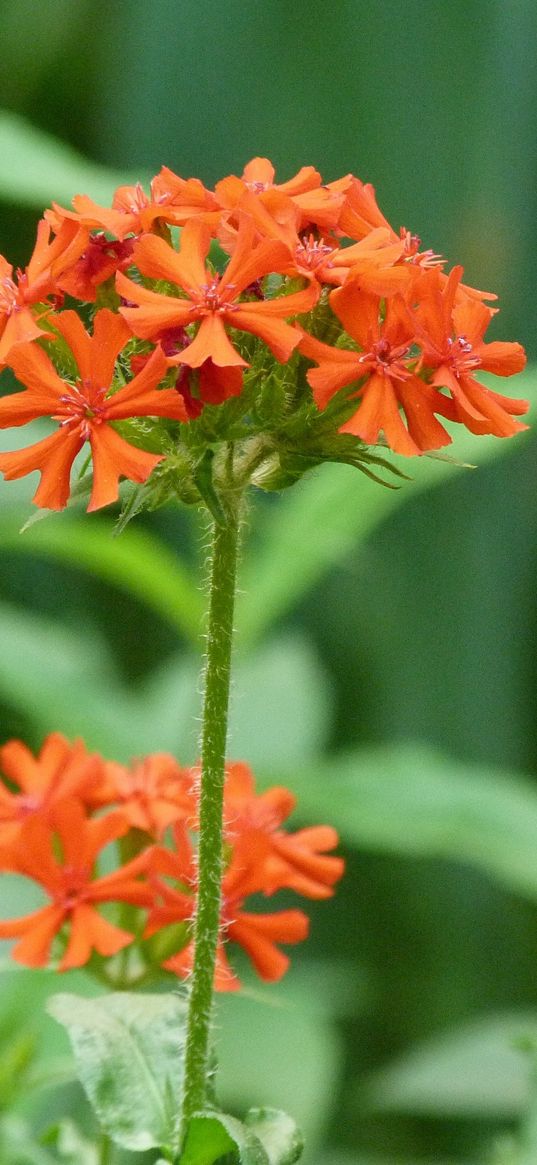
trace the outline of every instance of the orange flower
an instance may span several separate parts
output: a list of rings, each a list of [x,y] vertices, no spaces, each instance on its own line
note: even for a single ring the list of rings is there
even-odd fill
[[[226,842],[233,847],[233,857],[226,876],[228,894],[239,884],[244,891],[244,872],[247,865],[257,881],[250,892],[261,890],[268,895],[285,886],[308,898],[319,899],[330,897],[333,893],[333,886],[342,876],[344,868],[343,859],[325,854],[338,845],[338,834],[330,826],[320,826],[288,833],[279,828],[293,810],[296,802],[294,796],[285,787],[274,787],[256,795],[253,773],[245,763],[236,762],[226,765],[224,812],[226,824]],[[253,868],[248,855],[255,851],[259,855]]]
[[[408,286],[411,291],[420,290],[419,277],[430,269],[439,269],[445,265],[445,259],[431,249],[421,250],[422,242],[419,236],[402,226],[397,234],[379,208],[376,200],[375,187],[354,177],[346,194],[345,204],[339,220],[339,230],[349,238],[360,240],[365,239],[371,231],[383,228],[387,229],[394,244],[399,243],[401,247],[401,254],[399,262],[409,268],[408,275],[413,277]],[[460,284],[457,294],[458,298],[468,296],[481,300],[493,300],[497,298],[495,294]],[[447,277],[444,273],[439,271],[438,276],[439,283],[443,286]],[[372,286],[369,290],[375,290]]]
[[[153,836],[161,836],[169,825],[179,820],[192,817],[194,806],[194,797],[190,770],[182,769],[174,757],[166,753],[157,753],[132,763],[131,768],[112,762],[107,762],[104,767],[110,783],[110,801],[116,802],[123,812],[130,827],[144,831]]]
[[[95,754],[90,754],[81,740],[77,740],[71,745],[60,733],[52,733],[46,739],[37,757],[20,741],[13,739],[0,748],[0,768],[3,774],[18,791],[12,791],[5,785],[0,783],[0,845],[9,845],[18,839],[24,825],[30,816],[40,815],[50,822],[53,818],[53,811],[57,805],[72,797],[94,801],[102,780],[102,760]]]
[[[264,856],[265,844],[262,838],[260,852],[255,844],[240,858],[240,871],[234,870],[231,880],[226,870],[222,886],[221,935],[217,951],[215,986],[220,991],[237,990],[241,984],[228,962],[224,945],[226,940],[235,941],[245,949],[260,977],[267,981],[279,980],[288,968],[289,958],[278,948],[277,943],[295,944],[307,937],[309,922],[303,911],[294,909],[268,914],[243,912],[244,898],[258,888],[263,878],[260,856]],[[163,961],[164,968],[186,979],[192,970],[193,952],[192,925],[196,871],[192,853],[186,834],[179,827],[175,832],[177,850],[175,854],[165,850],[154,850],[151,858],[153,872],[175,879],[178,885],[173,887],[159,880],[155,885],[156,895],[160,900],[151,911],[144,936],[149,937],[164,928],[182,923],[188,923],[184,936],[186,940],[178,953]]]
[[[408,286],[410,273],[406,266],[397,265],[402,253],[402,244],[391,240],[389,231],[379,228],[360,241],[348,247],[342,248],[333,240],[316,239],[311,233],[307,238],[296,237],[292,250],[292,259],[287,272],[323,283],[342,285],[349,276],[363,289],[384,296],[403,291]]]
[[[265,241],[253,247],[255,231],[252,220],[242,219],[236,248],[224,276],[217,276],[204,265],[211,241],[210,232],[204,224],[193,221],[182,232],[180,253],[176,252],[161,239],[145,235],[134,248],[134,260],[143,274],[151,278],[166,280],[179,286],[188,298],[171,297],[142,287],[119,273],[116,280],[119,293],[136,306],[119,308],[137,337],[156,340],[165,329],[187,326],[199,320],[200,326],[192,342],[171,360],[198,368],[208,360],[221,367],[239,366],[246,367],[247,363],[230,341],[225,325],[257,335],[265,342],[279,361],[286,362],[301,338],[297,330],[284,321],[291,316],[308,311],[318,299],[319,290],[312,286],[301,292],[269,299],[243,301],[238,298],[252,284],[271,272],[279,272],[288,257],[286,248],[279,242]]]
[[[387,229],[393,243],[399,242],[401,249],[401,259],[423,268],[434,267],[444,264],[445,260],[431,250],[421,251],[421,239],[402,226],[398,235],[379,208],[376,200],[375,189],[371,184],[362,182],[354,177],[346,194],[345,204],[339,220],[339,229],[349,238],[361,240],[368,236],[371,231],[381,228]]]
[[[147,854],[140,856],[113,873],[94,879],[93,874],[96,857],[103,847],[124,834],[129,829],[122,813],[113,813],[91,820],[86,819],[81,804],[74,800],[59,804],[55,812],[55,832],[40,818],[34,817],[28,821],[20,844],[13,853],[7,868],[30,878],[42,886],[50,899],[49,904],[23,917],[0,922],[0,938],[19,938],[12,954],[15,960],[31,967],[44,967],[50,959],[52,943],[67,924],[69,929],[66,947],[58,966],[61,971],[85,965],[94,949],[104,957],[113,955],[131,942],[134,935],[107,921],[95,907],[102,902],[124,902],[139,906],[150,906],[153,896],[150,887],[136,879],[146,868]],[[56,856],[57,841],[61,845],[63,861]]]
[[[73,200],[74,211],[66,210],[53,203],[54,222],[60,219],[71,219],[89,228],[101,228],[123,241],[127,235],[150,231],[158,220],[181,227],[192,217],[201,216],[210,221],[217,221],[219,213],[215,198],[198,179],[182,179],[166,167],[162,167],[159,173],[151,182],[148,197],[140,184],[121,186],[115,191],[111,208],[101,207],[86,195],[76,195]]]
[[[50,241],[51,230],[49,224],[42,219],[38,226],[36,243],[32,257],[24,272],[17,270],[16,280],[13,276],[13,267],[0,255],[0,366],[4,366],[11,351],[15,345],[32,341],[48,334],[40,325],[39,318],[32,309],[37,303],[42,303],[59,291],[58,276],[76,261],[86,245],[88,234],[73,223],[65,223],[63,229]]]
[[[90,236],[83,252],[73,266],[59,277],[57,283],[61,291],[84,302],[95,302],[100,286],[114,275],[119,270],[125,269],[131,261],[133,243],[131,239],[120,241],[110,240],[102,231]]]
[[[283,183],[274,183],[275,169],[269,159],[258,157],[251,160],[245,167],[241,178],[233,175],[218,182],[215,188],[215,196],[223,210],[235,212],[240,209],[250,213],[263,233],[267,213],[273,221],[288,225],[294,221],[299,229],[303,229],[311,224],[315,224],[324,229],[330,229],[336,225],[344,203],[345,192],[351,181],[351,175],[324,186],[320,175],[312,166],[302,167],[293,178]]]
[[[528,401],[510,398],[492,391],[475,379],[476,372],[480,369],[502,376],[510,376],[522,370],[526,362],[525,352],[520,344],[497,341],[486,344],[483,338],[493,313],[487,306],[466,295],[460,296],[462,267],[455,267],[446,280],[439,277],[440,273],[431,271],[422,283],[423,300],[416,311],[420,339],[423,349],[422,365],[435,370],[432,379],[432,385],[446,388],[452,396],[455,418],[476,434],[490,433],[502,437],[511,436],[529,426],[512,418],[527,413]]]
[[[104,308],[95,315],[93,336],[89,336],[75,311],[66,311],[54,317],[54,325],[73,353],[80,375],[74,384],[61,379],[48,356],[35,344],[21,344],[11,352],[9,362],[16,376],[28,388],[0,400],[0,428],[23,425],[34,418],[48,416],[60,423],[56,432],[24,450],[0,454],[0,469],[9,480],[37,470],[41,473],[41,482],[34,496],[35,504],[55,510],[65,508],[70,493],[70,471],[75,458],[87,440],[90,444],[93,460],[93,486],[88,510],[93,511],[117,499],[120,475],[138,482],[145,482],[162,457],[130,445],[109,423],[136,416],[162,416],[184,421],[187,416],[181,397],[172,389],[156,390],[168,367],[163,353],[157,348],[140,374],[117,392],[110,392],[117,357],[131,333],[122,318]]]
[[[355,395],[361,399],[356,414],[341,427],[341,431],[355,434],[369,444],[377,443],[382,430],[389,446],[396,452],[410,456],[448,444],[452,439],[434,415],[453,416],[452,403],[413,372],[417,357],[412,351],[416,336],[415,327],[403,300],[397,296],[387,301],[384,319],[380,311],[381,303],[378,297],[361,292],[359,286],[352,280],[332,294],[329,301],[346,331],[359,345],[359,351],[330,347],[305,334],[299,348],[303,354],[317,361],[319,366],[308,371],[307,378],[318,406],[324,408],[335,393],[343,387],[356,383]],[[406,417],[408,428],[404,424],[400,408]]]

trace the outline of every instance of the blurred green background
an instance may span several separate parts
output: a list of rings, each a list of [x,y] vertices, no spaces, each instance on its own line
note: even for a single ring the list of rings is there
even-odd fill
[[[341,829],[349,872],[333,903],[312,908],[312,938],[282,986],[262,990],[254,982],[243,998],[221,1001],[222,1101],[239,1111],[265,1100],[289,1109],[308,1131],[307,1165],[472,1165],[537,1161],[531,1041],[537,1041],[537,733],[535,729],[537,528],[535,438],[530,434],[512,443],[460,437],[453,454],[480,467],[475,472],[430,460],[409,466],[413,479],[394,495],[342,467],[330,467],[278,499],[255,499],[244,555],[231,753],[254,762],[263,780],[286,780],[301,795],[302,821],[331,820]],[[435,250],[464,265],[468,282],[499,293],[502,312],[492,326],[496,338],[521,340],[537,361],[537,330],[534,322],[537,9],[529,0],[450,0],[450,4],[311,0],[196,1],[2,0],[0,251],[18,264],[27,262],[42,206],[83,190],[104,201],[120,180],[150,177],[163,164],[210,185],[257,154],[271,157],[283,181],[304,164],[315,164],[327,181],[350,171],[375,184],[381,207],[395,227],[405,224]],[[3,739],[17,734],[36,747],[47,730],[60,729],[117,758],[165,747],[189,761],[196,754],[197,677],[205,534],[193,514],[168,509],[140,520],[114,541],[113,515],[53,517],[20,534],[33,488],[26,482],[0,485],[0,693]],[[5,1165],[44,1162],[26,1145],[23,1118],[40,1128],[78,1095],[65,1083],[61,1099],[41,1091],[5,1124]],[[9,1044],[15,1021],[58,983],[4,970],[4,1026]],[[41,1058],[61,1067],[66,1048],[51,1019],[35,1020]],[[537,398],[537,372],[528,371],[509,392]],[[7,886],[5,911],[15,912],[18,888]],[[14,448],[13,434],[2,434],[2,447]],[[0,1078],[0,1105],[11,1098]]]

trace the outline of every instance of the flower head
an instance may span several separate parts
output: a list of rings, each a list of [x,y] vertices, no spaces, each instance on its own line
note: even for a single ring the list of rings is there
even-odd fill
[[[57,967],[62,971],[85,965],[94,949],[105,958],[114,954],[133,941],[133,935],[112,923],[98,912],[97,905],[106,902],[124,902],[139,906],[149,905],[152,900],[151,889],[137,878],[147,867],[147,855],[141,855],[114,872],[100,877],[94,877],[95,861],[101,850],[126,832],[128,826],[122,813],[112,813],[88,820],[80,802],[72,800],[59,804],[54,815],[54,829],[41,818],[35,817],[28,821],[18,846],[14,848],[4,867],[32,879],[41,886],[49,899],[49,904],[23,917],[0,922],[0,938],[18,938],[12,953],[15,960],[32,967],[44,967],[50,959],[53,940],[68,928],[64,950]],[[61,849],[61,860],[57,855],[58,845]]]
[[[276,272],[285,264],[287,253],[283,243],[267,240],[254,247],[254,230],[252,221],[243,218],[233,256],[224,274],[219,277],[205,265],[212,237],[203,223],[192,222],[184,229],[178,254],[160,238],[146,236],[135,245],[134,258],[141,272],[150,278],[169,281],[183,291],[183,297],[172,297],[139,286],[120,274],[116,277],[118,290],[133,306],[119,308],[120,312],[135,334],[145,339],[158,339],[164,329],[199,324],[194,337],[172,360],[198,369],[209,360],[218,367],[247,367],[247,362],[230,340],[228,328],[255,334],[265,342],[278,361],[286,362],[300,340],[300,334],[285,320],[312,307],[318,297],[318,290],[313,285],[301,292],[269,299],[240,299],[251,285],[271,272]]]
[[[50,417],[59,424],[55,432],[26,450],[0,454],[0,469],[9,480],[39,469],[41,481],[34,498],[36,504],[52,509],[64,509],[70,493],[70,472],[75,458],[86,442],[90,443],[94,476],[89,506],[91,512],[117,499],[120,475],[143,483],[162,458],[130,444],[113,428],[113,422],[133,417],[162,416],[184,421],[187,415],[180,396],[170,389],[157,390],[167,370],[166,358],[157,347],[142,372],[121,389],[111,391],[117,356],[129,337],[129,329],[121,317],[104,308],[96,314],[93,335],[89,336],[75,311],[65,311],[54,318],[54,325],[72,353],[80,375],[73,383],[60,377],[48,355],[38,345],[20,344],[10,355],[9,362],[18,379],[27,386],[25,391],[0,399],[0,427],[17,426],[39,417]]]
[[[88,753],[82,740],[76,740],[72,745],[59,733],[52,733],[46,739],[37,757],[20,740],[11,740],[0,748],[0,770],[14,788],[0,782],[0,846],[10,845],[19,840],[23,829],[29,818],[38,815],[50,823],[54,821],[54,809],[67,800],[75,798],[90,804],[99,804],[99,794],[103,784],[103,763],[99,755]]]

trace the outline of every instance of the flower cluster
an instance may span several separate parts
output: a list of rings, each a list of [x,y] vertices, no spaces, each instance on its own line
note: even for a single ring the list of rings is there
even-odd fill
[[[22,742],[14,740],[0,748],[0,867],[6,872],[15,872],[35,881],[43,890],[48,902],[28,915],[0,922],[0,938],[16,938],[12,957],[31,968],[55,964],[62,971],[88,964],[104,976],[111,965],[110,981],[121,986],[147,980],[162,969],[185,978],[190,973],[192,958],[192,927],[197,878],[194,842],[197,830],[198,768],[182,768],[170,754],[154,754],[127,767],[88,752],[81,740],[70,744],[61,734],[51,734],[36,758]],[[243,909],[246,899],[253,894],[270,895],[285,887],[313,900],[328,897],[343,871],[343,860],[330,853],[339,839],[328,825],[287,832],[281,827],[296,804],[291,792],[279,786],[256,794],[253,775],[244,763],[231,763],[226,768],[225,797],[224,866],[220,936],[215,985],[220,990],[236,990],[241,984],[226,958],[225,940],[242,945],[262,979],[279,980],[290,962],[277,944],[295,944],[307,936],[308,918],[299,908],[267,913]],[[112,842],[119,864],[111,872],[99,873],[99,856]],[[116,968],[108,961],[122,951],[135,957]]]
[[[508,437],[522,429],[527,403],[492,391],[479,380],[482,371],[508,376],[521,370],[526,360],[520,344],[483,339],[496,309],[490,305],[496,296],[465,286],[460,265],[446,273],[444,261],[407,229],[394,230],[378,208],[373,187],[350,175],[325,185],[313,166],[302,167],[292,180],[278,184],[270,161],[256,157],[239,176],[228,176],[209,191],[198,179],[182,179],[164,166],[145,192],[140,185],[119,187],[108,209],[79,194],[70,210],[54,205],[39,224],[35,251],[24,273],[0,257],[0,366],[9,365],[24,389],[0,399],[0,427],[19,426],[38,418],[50,418],[57,427],[27,449],[0,454],[0,469],[9,480],[37,470],[42,475],[34,500],[40,507],[63,509],[70,495],[72,465],[87,442],[94,467],[88,508],[93,511],[117,499],[120,477],[143,485],[151,476],[164,484],[158,496],[198,500],[204,489],[199,468],[204,448],[232,439],[243,482],[278,487],[321,460],[376,461],[367,447],[382,445],[408,457],[444,447],[452,440],[444,421],[459,422],[475,433]]]

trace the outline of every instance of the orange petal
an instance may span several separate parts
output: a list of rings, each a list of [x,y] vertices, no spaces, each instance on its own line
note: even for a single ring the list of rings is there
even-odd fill
[[[215,365],[228,367],[233,366],[247,367],[247,363],[233,346],[225,329],[222,314],[212,313],[202,319],[199,329],[193,341],[178,356],[179,361],[192,367],[201,367],[207,360],[211,360]],[[231,324],[235,317],[235,313],[230,312],[225,314]]]
[[[133,481],[142,483],[147,480],[155,467],[162,459],[162,455],[154,455],[133,446],[128,443],[108,425],[92,427],[90,439],[93,457],[93,485],[88,512],[92,512],[116,500],[119,492],[119,477],[123,476]]]
[[[64,429],[60,429],[55,433],[24,450],[0,454],[0,470],[7,480],[19,478],[35,470],[41,472],[41,481],[35,494],[33,500],[36,505],[54,510],[61,510],[66,506],[70,491],[70,472],[74,459],[84,443],[77,432],[70,433]]]

